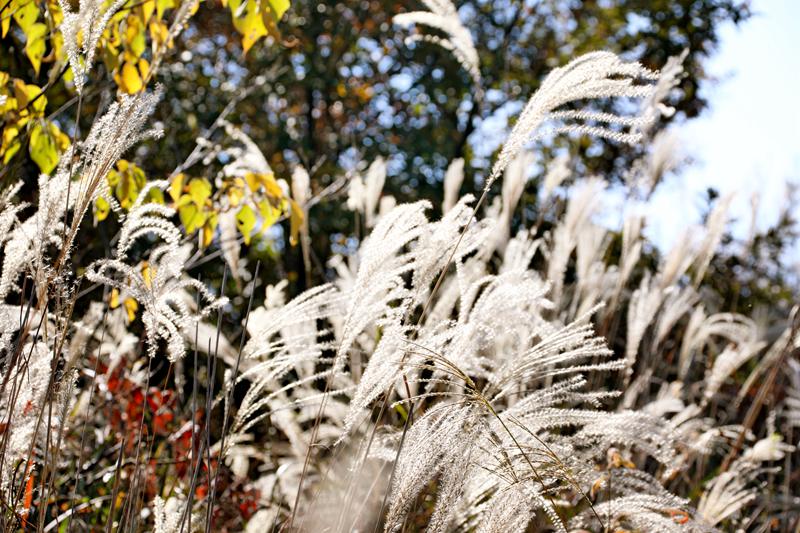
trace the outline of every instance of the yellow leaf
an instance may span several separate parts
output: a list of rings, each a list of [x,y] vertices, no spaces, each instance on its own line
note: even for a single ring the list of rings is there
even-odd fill
[[[168,37],[168,27],[161,21],[156,19],[152,19],[149,24],[149,29],[154,49],[165,43]]]
[[[245,54],[260,38],[266,36],[268,32],[264,24],[260,11],[258,0],[229,0],[228,3],[233,16],[233,23],[235,28],[242,36],[242,46]]]
[[[31,27],[37,20],[39,13],[36,3],[32,0],[12,0],[7,11],[3,11],[0,16],[6,17],[9,11],[13,14],[13,17],[20,29],[27,35]]]
[[[212,241],[214,232],[213,228],[206,224],[203,227],[199,235],[199,244],[200,248],[207,248]]]
[[[245,193],[242,187],[233,186],[229,188],[228,193],[229,200],[232,207],[237,207],[243,198]]]
[[[42,117],[46,108],[47,102],[47,97],[42,94],[42,90],[35,85],[25,83],[21,80],[15,79],[13,84],[14,86],[14,93],[18,108],[25,111],[35,118]]]
[[[47,25],[42,23],[33,23],[26,34],[27,39],[25,48],[26,54],[30,61],[37,75],[40,69],[46,46],[45,42],[48,31]]]
[[[46,125],[38,121],[32,125],[30,133],[29,152],[32,159],[44,174],[49,174],[56,168],[59,157],[56,141]]]
[[[4,38],[8,32],[10,25],[11,17],[5,16],[4,14],[0,16],[0,38]]]
[[[289,0],[261,0],[260,3],[262,21],[268,33],[276,38],[280,38],[280,33],[277,26],[283,15],[290,5]]]
[[[132,322],[135,319],[138,308],[138,304],[135,299],[129,297],[125,299],[123,303],[126,311],[127,315],[128,322]]]
[[[107,180],[122,208],[128,211],[138,197],[139,193],[144,187],[146,183],[146,177],[144,171],[136,165],[126,160],[122,159],[116,163],[116,170],[111,170],[107,176]]]
[[[50,42],[52,49],[52,57],[56,58],[57,60],[62,62],[66,62],[66,56],[63,50],[64,45],[64,41],[63,34],[59,32],[52,32],[50,35]],[[66,81],[72,81],[71,79]]]
[[[284,194],[283,189],[279,185],[273,174],[262,175],[262,183],[268,195],[275,199],[283,198]]]
[[[61,154],[70,146],[70,141],[69,136],[64,133],[52,122],[48,122],[48,126],[50,133],[54,138],[56,143],[57,148]]]
[[[237,213],[236,220],[237,227],[244,238],[244,243],[249,246],[252,232],[256,224],[256,216],[254,211],[249,205],[245,204]]]
[[[208,198],[211,196],[211,191],[212,191],[210,182],[204,178],[194,178],[189,182],[188,191],[190,196],[197,206],[203,206]]]
[[[408,415],[407,411],[403,406],[399,404],[395,404],[395,410],[400,414],[404,421],[408,419]]]
[[[54,25],[59,26],[63,21],[63,14],[60,8],[59,0],[47,0],[47,12],[52,18]]]
[[[2,141],[2,145],[0,145],[0,153],[3,157],[3,163],[7,164],[13,156],[17,153],[21,146],[18,136],[19,134],[19,128],[12,124],[8,124],[3,130]]]
[[[275,199],[283,198],[283,191],[275,179],[274,174],[270,173],[266,174],[249,173],[245,175],[245,180],[252,192],[256,192],[260,186],[264,188],[267,194]]]
[[[281,19],[290,6],[290,0],[266,0],[271,10],[278,21]]]
[[[153,12],[156,8],[156,4],[155,0],[145,0],[141,5],[143,17],[143,22],[148,23]]]
[[[203,226],[200,237],[200,244],[202,248],[204,248],[211,244],[216,226],[217,226],[218,220],[216,213],[211,213],[207,219],[205,224]]]
[[[141,268],[141,272],[143,280],[145,284],[148,289],[152,289],[152,279],[153,273],[152,269],[147,261],[143,261]]]
[[[119,291],[117,288],[113,288],[111,292],[110,301],[109,306],[113,309],[117,308],[120,304],[119,297]]]
[[[171,183],[168,191],[171,198],[173,202],[177,203],[182,191],[184,178],[185,177],[183,173],[178,173],[173,179]]]
[[[150,63],[145,59],[143,58],[138,61],[138,67],[142,80],[146,79],[149,73],[150,67]]]
[[[5,97],[0,104],[0,117],[12,111],[16,110],[17,104],[16,99],[6,94],[2,94],[0,91],[0,96]]]
[[[272,203],[268,200],[262,200],[258,205],[260,214],[262,218],[262,231],[264,231],[276,223],[279,219],[282,213],[280,209],[272,205]]]
[[[117,48],[122,45],[123,41],[122,37],[120,33],[119,21],[115,21],[118,23],[108,25],[104,33],[105,38],[106,46],[109,47],[114,54],[118,53]],[[121,13],[121,11],[117,13]]]
[[[137,58],[141,57],[146,48],[146,40],[144,32],[145,29],[144,24],[140,18],[134,15],[132,15],[126,18],[125,37],[125,41],[126,49]]]
[[[298,242],[298,236],[304,220],[304,214],[298,203],[291,199],[290,204],[290,245],[295,246]]]
[[[158,188],[152,188],[148,194],[147,199],[148,202],[155,203],[162,205],[165,203],[164,198],[163,192]]]
[[[165,10],[170,8],[174,8],[175,6],[174,0],[156,0],[156,12],[159,19],[162,17]]]
[[[188,233],[193,233],[202,223],[198,221],[201,217],[199,209],[195,204],[190,202],[178,208],[179,217],[187,232]]]
[[[122,178],[117,170],[113,169],[109,171],[106,177],[107,183],[109,186],[109,188],[113,188],[117,186]],[[119,169],[119,163],[118,166]]]
[[[136,193],[136,188],[134,182],[133,184],[129,173],[125,172],[120,174],[114,192],[115,195],[119,201],[120,205],[123,209],[127,209],[132,205],[135,200]],[[130,200],[132,196],[134,200]]]
[[[127,62],[123,64],[120,76],[115,76],[115,78],[122,91],[128,94],[134,94],[142,90],[143,86],[143,83],[138,70],[134,65]]]
[[[259,188],[259,184],[258,175],[254,173],[247,173],[245,176],[245,180],[248,186],[252,192],[256,192]]]
[[[95,203],[95,220],[96,222],[105,220],[108,216],[110,212],[110,206],[108,202],[102,197],[98,197]]]

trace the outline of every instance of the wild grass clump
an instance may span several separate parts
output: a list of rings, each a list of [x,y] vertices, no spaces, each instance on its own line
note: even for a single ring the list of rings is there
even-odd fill
[[[650,136],[660,117],[672,112],[664,102],[680,77],[682,56],[669,61],[662,73],[606,52],[588,53],[551,72],[527,102],[476,198],[458,193],[464,180],[464,160],[453,160],[443,184],[446,191],[441,209],[427,201],[396,205],[382,194],[388,165],[376,160],[365,177],[350,175],[348,205],[363,223],[363,237],[351,253],[336,256],[326,265],[329,280],[291,296],[285,282],[259,288],[260,268],[241,259],[222,222],[214,246],[201,252],[178,224],[180,203],[153,202],[154,192],[169,194],[174,181],[150,181],[123,211],[105,187],[107,174],[132,146],[155,133],[147,129],[147,120],[159,100],[159,89],[111,103],[84,138],[63,156],[53,176],[42,174],[31,206],[15,199],[22,184],[9,189],[0,198],[0,524],[5,531],[795,531],[799,524],[796,427],[800,425],[800,318],[796,309],[754,310],[750,316],[726,311],[706,285],[716,275],[713,259],[722,241],[730,198],[720,198],[695,238],[678,241],[673,250],[659,255],[642,236],[647,217],[634,213],[639,197],[648,196],[663,176],[663,138]],[[645,155],[628,173],[628,214],[620,228],[598,222],[604,211],[602,176],[585,176],[565,157],[556,158],[537,190],[542,201],[536,221],[516,218],[534,152],[529,141],[555,136],[595,136],[644,148]],[[447,35],[419,36],[454,53],[476,85],[476,96],[484,93],[474,41],[449,2],[426,1],[427,11],[396,17],[396,23],[426,25]],[[243,132],[228,124],[227,134],[245,147],[236,151],[198,139],[198,153],[187,165],[206,165],[224,151],[229,158],[219,176],[254,183],[289,201],[288,185],[257,177],[269,170],[267,162]],[[79,94],[91,73],[93,42],[107,20],[98,4],[83,2],[62,26]],[[85,219],[99,198],[118,214],[119,228],[106,255],[84,264],[72,262],[77,232],[91,231]],[[321,200],[310,193],[309,175],[299,166],[292,180],[291,204],[277,204],[275,218],[292,217],[305,261],[311,261],[312,209]],[[199,279],[191,269],[201,261],[225,262],[222,279]]]

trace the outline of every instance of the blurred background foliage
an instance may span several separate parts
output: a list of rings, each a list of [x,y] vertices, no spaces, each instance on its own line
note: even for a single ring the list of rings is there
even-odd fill
[[[714,51],[720,25],[744,22],[751,14],[747,3],[734,0],[458,1],[459,17],[472,32],[480,58],[484,97],[480,101],[469,76],[446,50],[424,42],[406,43],[411,29],[392,24],[394,14],[420,9],[419,3],[375,0],[322,2],[248,0],[206,1],[197,5],[176,43],[164,41],[180,0],[127,1],[114,17],[100,44],[99,63],[91,72],[76,123],[77,97],[62,47],[52,31],[60,22],[60,5],[54,0],[1,0],[3,37],[0,41],[0,93],[9,95],[2,113],[5,158],[1,172],[3,187],[22,178],[24,198],[33,194],[38,173],[53,171],[55,154],[66,149],[68,140],[86,132],[96,114],[120,93],[132,93],[161,83],[165,94],[152,120],[166,131],[164,138],[138,146],[110,178],[122,208],[146,178],[182,181],[164,200],[184,209],[180,220],[206,250],[218,250],[220,198],[228,209],[236,209],[243,265],[251,270],[256,257],[265,262],[264,283],[289,279],[293,293],[328,276],[327,261],[333,253],[353,250],[363,230],[357,217],[345,208],[348,178],[362,172],[379,156],[387,160],[388,175],[384,193],[399,202],[427,198],[438,211],[443,196],[442,178],[451,159],[465,158],[464,193],[479,191],[495,152],[525,101],[533,94],[548,71],[587,51],[606,49],[655,69],[687,48],[686,73],[670,102],[678,111],[671,121],[695,117],[707,106],[697,90],[706,78],[704,64]],[[739,253],[714,259],[732,275],[717,283],[725,307],[732,308],[789,296],[780,268],[769,267],[794,238],[794,222],[787,214],[776,227],[753,241],[762,251],[745,258]],[[571,152],[573,177],[599,175],[618,183],[642,151],[599,140],[576,137],[545,142],[536,148],[536,172],[523,195],[517,223],[538,219],[537,185],[555,154]],[[197,145],[225,145],[232,127],[248,136],[265,156],[279,189],[266,190],[272,206],[239,206],[231,190],[244,185],[222,181],[225,154],[184,164]],[[299,246],[289,246],[291,211],[287,184],[297,164],[309,170],[313,205],[308,212],[309,252],[306,266]],[[115,218],[100,204],[93,215],[98,232],[86,232],[80,250],[88,256],[103,255],[116,230]],[[223,261],[194,261],[205,279],[220,279]],[[22,92],[35,99],[40,87],[45,90],[36,103],[23,105]],[[149,71],[156,54],[164,54],[157,74]],[[42,33],[44,50],[35,42]]]

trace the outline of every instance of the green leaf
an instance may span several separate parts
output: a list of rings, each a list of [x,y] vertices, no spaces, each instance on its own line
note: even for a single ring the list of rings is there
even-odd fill
[[[408,414],[406,410],[402,405],[398,404],[397,403],[394,407],[395,409],[400,415],[403,419],[405,422],[408,418]]]
[[[163,191],[157,188],[152,188],[148,194],[147,199],[150,202],[157,203],[162,205],[165,204],[165,200],[164,196]]]
[[[254,211],[249,205],[245,204],[238,212],[236,218],[237,227],[244,238],[244,243],[249,246],[252,232],[255,227],[257,219]]]

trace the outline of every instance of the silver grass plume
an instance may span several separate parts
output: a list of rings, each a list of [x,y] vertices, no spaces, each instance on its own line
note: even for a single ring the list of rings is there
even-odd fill
[[[271,174],[272,170],[264,155],[255,142],[239,128],[226,121],[224,123],[226,134],[239,146],[229,146],[223,150],[215,147],[204,159],[204,164],[208,164],[212,158],[217,155],[217,150],[231,158],[231,162],[223,166],[223,175],[230,177],[243,177],[248,173]]]
[[[641,135],[648,135],[653,126],[661,116],[668,118],[675,114],[675,109],[663,103],[669,96],[672,91],[679,84],[684,73],[683,63],[689,53],[689,49],[684,49],[679,56],[670,56],[661,71],[659,79],[653,91],[648,97],[645,103],[644,115],[646,119],[638,128]]]
[[[726,470],[716,476],[707,484],[698,504],[697,511],[703,522],[714,527],[724,520],[735,517],[751,502],[759,497],[760,492],[756,484],[759,475],[771,471],[761,464],[782,459],[787,451],[793,451],[794,447],[783,443],[781,436],[773,434],[757,442],[750,448]]]
[[[727,378],[731,376],[745,363],[760,352],[767,344],[763,342],[748,342],[739,346],[729,345],[714,359],[714,363],[705,379],[704,397],[706,401],[712,398],[719,390]]]
[[[711,343],[717,338],[722,338],[733,344],[741,346],[756,343],[758,339],[758,328],[752,320],[740,314],[726,313],[717,313],[706,317],[702,307],[698,307],[692,314],[683,337],[679,357],[679,375],[683,378],[689,370],[692,360],[692,355],[697,352],[701,352],[704,346]]]
[[[693,233],[690,227],[683,231],[659,266],[658,278],[660,282],[660,286],[665,289],[678,283],[681,278],[687,271],[696,257],[696,251],[693,246]]]
[[[632,215],[625,218],[622,230],[622,248],[620,262],[620,284],[624,284],[630,276],[641,255],[642,246],[641,235],[642,229],[644,222],[644,217],[635,215]]]
[[[382,157],[378,157],[370,165],[367,171],[364,181],[365,190],[364,193],[364,210],[366,219],[365,222],[368,227],[372,227],[375,222],[376,212],[386,178],[387,168],[385,161]]]
[[[574,187],[564,216],[552,233],[551,240],[547,255],[547,278],[552,284],[552,300],[559,305],[562,297],[562,291],[569,260],[578,243],[580,236],[592,227],[592,218],[599,210],[601,206],[601,193],[606,185],[596,177],[581,182]]]
[[[98,42],[110,20],[119,9],[125,4],[125,0],[116,0],[109,5],[101,0],[80,0],[78,13],[73,12],[69,0],[58,0],[59,6],[63,14],[63,18],[60,29],[64,39],[64,46],[74,77],[75,86],[78,93],[82,93],[86,77],[92,66]]]
[[[337,350],[335,367],[340,368],[357,337],[368,324],[378,321],[392,313],[403,311],[392,308],[391,302],[398,302],[409,295],[402,280],[402,276],[413,269],[414,254],[407,252],[402,252],[403,248],[423,232],[427,221],[424,212],[430,205],[423,201],[399,206],[382,218],[362,246],[357,275],[349,295],[340,345]]]
[[[171,497],[166,500],[157,495],[153,502],[154,528],[154,533],[178,533],[181,529],[184,513],[183,513],[186,502],[176,497]]]
[[[44,437],[42,428],[38,424],[39,409],[43,409],[48,399],[48,388],[50,384],[50,372],[51,362],[54,356],[53,352],[43,340],[37,338],[21,347],[26,357],[17,358],[10,369],[3,368],[4,373],[9,370],[10,382],[4,386],[0,406],[0,421],[3,425],[7,440],[5,447],[0,476],[2,489],[7,491],[18,463],[27,457],[34,438],[40,439]]]
[[[657,133],[650,144],[648,154],[642,159],[635,161],[631,170],[626,176],[626,182],[632,190],[638,190],[645,199],[649,198],[658,185],[666,175],[675,170],[681,161],[681,155],[679,150],[680,140],[677,134],[670,128]]]
[[[113,103],[103,115],[95,121],[87,137],[82,144],[79,165],[74,169],[82,178],[78,183],[78,193],[76,198],[72,224],[63,254],[70,249],[80,223],[94,200],[101,196],[109,200],[108,188],[102,185],[108,173],[125,152],[136,143],[148,137],[158,137],[163,133],[159,130],[144,130],[145,122],[152,113],[163,91],[159,85],[154,92],[144,92],[134,95],[123,95],[120,101]]]
[[[408,41],[426,41],[439,45],[452,53],[460,64],[470,75],[475,85],[477,101],[482,98],[482,86],[478,53],[469,30],[462,24],[454,4],[449,0],[421,0],[430,11],[418,11],[395,15],[393,19],[395,23],[402,25],[414,24],[427,26],[443,32],[447,37],[425,34],[417,34],[409,37]]]
[[[444,191],[444,198],[442,206],[442,212],[446,213],[457,203],[459,191],[464,179],[464,158],[456,158],[451,161],[446,171],[443,183]]]
[[[472,214],[471,195],[467,195],[438,222],[428,224],[427,231],[421,232],[414,244],[412,289],[398,309],[404,313],[395,313],[384,321],[382,337],[373,352],[368,365],[352,396],[351,407],[344,424],[345,433],[349,432],[362,417],[369,404],[396,381],[408,348],[407,337],[413,329],[402,322],[413,305],[421,305],[430,293],[430,285],[454,252],[457,239],[465,225],[469,223]],[[485,239],[491,226],[476,224],[469,227],[454,256],[456,263],[460,263],[463,256],[472,253]]]
[[[0,194],[0,246],[2,246],[9,237],[10,229],[18,223],[17,213],[27,207],[27,203],[22,203],[15,205],[12,202],[12,198],[14,198],[24,184],[20,181],[13,184]]]
[[[322,285],[302,293],[286,304],[279,301],[253,311],[248,324],[248,331],[251,337],[242,352],[242,374],[236,377],[237,381],[248,380],[252,384],[239,406],[231,431],[234,436],[242,434],[259,421],[270,415],[270,409],[291,400],[293,390],[328,375],[328,371],[316,372],[315,365],[331,361],[323,357],[323,351],[333,347],[330,340],[325,340],[330,333],[329,329],[318,329],[318,322],[328,322],[342,312],[343,302],[338,290],[330,285]],[[279,427],[286,432],[300,457],[305,452],[305,445],[299,431],[293,431],[290,421],[279,414],[277,418]],[[299,375],[299,379],[290,385],[282,386],[279,381],[293,370]]]
[[[47,247],[51,245],[60,245],[63,234],[63,219],[67,209],[69,178],[62,162],[54,176],[40,175],[38,180],[39,192],[36,211],[21,224],[16,219],[16,214],[26,205],[22,204],[16,207],[7,206],[3,211],[4,223],[9,226],[10,231],[1,237],[5,243],[3,250],[3,267],[0,276],[0,301],[10,293],[19,289],[16,285],[19,275],[26,269],[40,287],[45,287],[47,274],[50,269],[50,262],[46,256]],[[74,204],[74,198],[70,198],[70,205]]]
[[[659,79],[659,75],[634,62],[625,62],[611,52],[594,52],[578,57],[563,67],[556,68],[545,78],[540,87],[528,102],[503,147],[485,185],[485,189],[489,188],[521,150],[524,144],[540,137],[539,127],[548,120],[563,121],[561,125],[554,128],[555,132],[574,132],[592,135],[632,144],[642,139],[641,129],[655,119],[651,115],[629,116],[585,110],[558,110],[568,103],[590,99],[627,97],[632,98],[650,98],[654,91],[654,85],[650,83]]]
[[[641,341],[644,337],[645,332],[653,320],[665,297],[664,291],[648,275],[643,278],[639,288],[632,294],[627,319],[627,334],[626,345],[627,377],[629,378],[633,373],[636,363]]]
[[[184,276],[183,271],[190,252],[187,246],[179,246],[181,231],[168,219],[175,214],[174,209],[160,204],[143,202],[153,188],[168,186],[166,181],[149,182],[140,192],[121,228],[115,258],[98,260],[89,266],[85,275],[90,281],[102,283],[115,288],[141,303],[144,308],[142,317],[148,341],[148,353],[152,358],[156,354],[159,338],[166,340],[169,359],[174,362],[185,356],[185,336],[199,318],[225,303],[224,299],[216,298],[205,285],[198,281]],[[130,266],[127,261],[127,255],[136,240],[153,235],[165,242],[153,248],[146,265]],[[207,305],[195,313],[191,308],[191,299],[186,297],[186,290],[195,290]]]
[[[695,264],[694,282],[696,287],[701,282],[722,238],[727,220],[729,207],[734,197],[734,193],[729,193],[720,200],[709,215],[706,224],[706,233],[700,246]]]
[[[569,156],[566,154],[561,154],[554,159],[549,165],[543,181],[541,197],[541,203],[543,206],[555,190],[558,187],[570,176],[571,172],[569,168]]]
[[[655,342],[656,346],[660,345],[666,338],[679,319],[690,311],[699,299],[699,295],[690,287],[679,288],[672,286],[665,290],[666,295],[660,315],[658,319]]]
[[[534,156],[531,152],[523,151],[509,164],[505,172],[502,185],[501,202],[501,209],[495,225],[495,232],[493,238],[487,243],[484,253],[490,254],[496,249],[503,252],[510,236],[513,215],[524,191],[529,169],[534,160]]]

